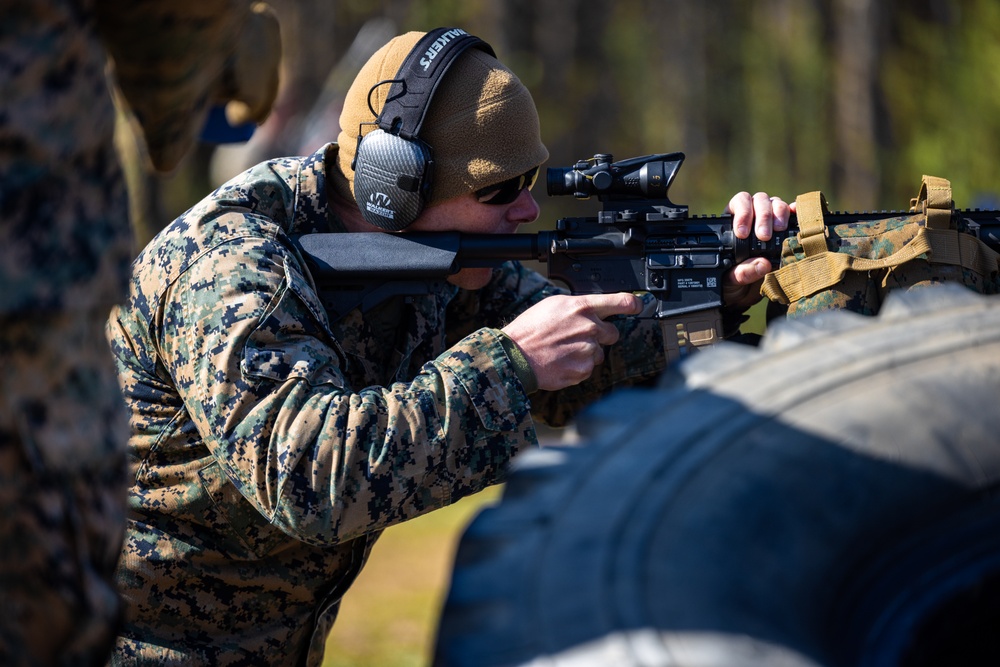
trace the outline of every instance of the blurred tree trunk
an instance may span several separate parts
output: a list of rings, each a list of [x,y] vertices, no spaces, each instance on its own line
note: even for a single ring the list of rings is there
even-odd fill
[[[876,206],[880,189],[880,172],[877,160],[878,146],[876,127],[878,76],[877,65],[879,54],[877,4],[875,0],[834,0],[833,8],[834,26],[834,147],[832,160],[835,190],[842,201],[850,201],[853,208],[870,208]]]
[[[650,26],[648,43],[641,45],[649,55],[636,85],[645,88],[640,94],[645,103],[637,112],[645,127],[638,137],[639,142],[657,145],[655,151],[651,146],[649,152],[684,151],[690,163],[703,160],[708,149],[708,48],[707,16],[710,9],[702,0],[676,0],[670,3],[648,0],[643,3],[643,15],[638,19],[648,21]],[[682,30],[683,38],[675,38]]]
[[[538,59],[538,81],[532,81],[536,105],[539,109],[543,130],[554,164],[567,163],[593,154],[600,146],[613,131],[622,102],[615,84],[613,69],[608,66],[611,57],[608,51],[607,33],[614,10],[612,3],[592,3],[579,0],[515,0],[506,4],[503,23],[504,41],[515,54],[533,53]],[[501,59],[511,63],[517,69],[518,58],[506,59],[501,54]]]

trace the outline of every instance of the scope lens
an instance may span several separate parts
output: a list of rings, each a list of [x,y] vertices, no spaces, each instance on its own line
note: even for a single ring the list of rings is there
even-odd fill
[[[577,173],[571,168],[561,168],[549,167],[546,172],[546,181],[547,193],[551,196],[556,196],[574,194],[575,190],[573,176]]]

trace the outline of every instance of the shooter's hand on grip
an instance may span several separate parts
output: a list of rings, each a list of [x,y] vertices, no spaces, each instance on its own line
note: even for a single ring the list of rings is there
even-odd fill
[[[590,377],[596,365],[604,362],[604,346],[614,344],[619,338],[618,328],[603,320],[614,315],[635,315],[641,311],[642,301],[631,293],[616,293],[573,296],[559,295],[547,298],[527,310],[504,328],[503,332],[516,343],[529,363],[541,390],[557,390],[580,383]]]

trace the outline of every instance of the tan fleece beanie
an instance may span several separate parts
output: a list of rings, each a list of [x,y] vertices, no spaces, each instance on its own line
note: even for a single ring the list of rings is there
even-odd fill
[[[429,204],[472,192],[520,175],[546,161],[549,153],[541,141],[538,115],[529,91],[513,73],[495,58],[477,49],[469,49],[458,57],[437,88],[423,124],[421,138],[433,149],[434,171]],[[368,106],[369,91],[379,82],[394,79],[400,66],[413,47],[427,33],[411,32],[393,39],[374,54],[361,70],[348,91],[340,119],[338,174],[332,174],[334,185],[341,194],[353,198],[354,172],[351,167],[357,147],[359,128],[362,136],[373,130],[375,118]],[[376,113],[380,112],[391,86],[382,84],[371,94],[371,102]]]

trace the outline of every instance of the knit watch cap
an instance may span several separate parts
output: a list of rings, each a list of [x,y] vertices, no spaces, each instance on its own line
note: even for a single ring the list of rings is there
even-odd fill
[[[433,97],[420,134],[422,140],[431,147],[434,163],[429,204],[472,192],[518,176],[546,161],[549,154],[541,139],[538,115],[529,91],[515,75],[495,58],[478,49],[470,48],[460,55],[445,74]],[[394,79],[404,59],[426,32],[410,32],[394,38],[374,54],[362,68],[347,93],[340,119],[338,164],[339,174],[334,174],[334,186],[344,195],[354,196],[354,172],[351,165],[356,153],[359,131],[363,135],[375,129],[373,116],[368,105],[369,91],[379,82]],[[390,88],[389,84],[376,87],[370,98],[374,111],[380,112]]]

